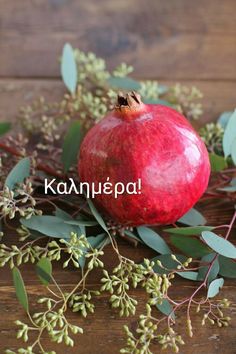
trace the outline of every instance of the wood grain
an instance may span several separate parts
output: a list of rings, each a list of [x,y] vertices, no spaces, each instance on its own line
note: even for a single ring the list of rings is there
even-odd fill
[[[136,323],[135,318],[121,319],[115,311],[110,308],[107,295],[103,295],[95,300],[96,311],[94,315],[89,315],[86,320],[75,314],[70,313],[69,318],[75,325],[81,325],[84,329],[84,334],[76,337],[76,344],[74,348],[66,348],[62,345],[58,346],[50,343],[48,339],[44,337],[47,348],[53,350],[57,349],[58,354],[70,353],[85,354],[112,354],[119,353],[119,351],[125,344],[124,340],[123,325],[128,324],[131,328],[135,328]],[[223,352],[226,354],[234,354],[236,350],[235,329],[236,331],[235,310],[229,312],[233,319],[231,323],[230,327],[221,329],[210,326],[202,327],[200,323],[201,318],[193,314],[193,323],[195,335],[192,339],[183,334],[184,339],[187,344],[180,349],[180,353],[185,354],[219,354]],[[25,316],[16,299],[12,286],[0,286],[1,308],[0,326],[1,330],[0,335],[1,339],[0,348],[2,354],[6,348],[17,349],[21,343],[15,339],[15,333],[16,327],[14,324],[15,318],[25,319]],[[32,311],[37,310],[35,303],[38,295],[44,293],[43,288],[37,283],[30,285],[27,280],[27,289],[30,297]],[[179,281],[175,284],[176,290],[176,299],[181,299],[183,295],[194,291],[192,283]],[[225,296],[234,302],[235,299],[235,284],[231,284],[227,281],[221,296]],[[139,301],[139,312],[144,308],[145,302],[142,290],[136,290],[133,294],[135,298]],[[177,321],[177,329],[184,334],[185,320],[185,309],[180,314]],[[155,346],[152,353],[156,354],[159,353],[159,346]],[[76,275],[72,276],[68,270],[67,276],[76,279]]]
[[[209,1],[179,0],[159,1],[125,0],[116,1],[102,0],[97,1],[91,0],[86,1],[66,0],[24,0],[17,2],[1,0],[0,27],[0,77],[59,77],[59,69],[54,60],[59,57],[64,43],[68,41],[75,46],[87,51],[93,51],[107,60],[110,69],[123,60],[135,66],[138,78],[183,79],[226,79],[230,80],[236,78],[236,25],[235,18],[236,2],[232,0],[221,1],[207,0]]]
[[[56,349],[58,354],[70,353],[85,354],[105,354],[118,353],[120,348],[124,347],[124,334],[122,330],[124,323],[135,329],[137,318],[144,308],[146,299],[145,292],[141,288],[131,291],[132,296],[139,302],[137,315],[130,318],[120,318],[116,312],[109,307],[109,294],[103,293],[101,297],[94,298],[96,310],[94,315],[89,315],[86,320],[75,314],[68,312],[68,317],[74,324],[81,325],[84,329],[84,335],[77,337],[75,348],[69,349],[60,344],[60,348],[51,342],[47,337],[43,337],[46,347],[51,350]],[[185,308],[181,310],[177,318],[176,329],[182,333],[187,344],[181,348],[180,353],[185,354],[219,354],[223,351],[227,354],[234,354],[236,350],[235,332],[236,326],[236,313],[234,306],[228,313],[233,318],[229,328],[220,329],[216,327],[201,327],[201,317],[193,313],[192,318],[195,335],[191,340],[184,333],[186,318]],[[0,353],[8,348],[17,349],[20,342],[16,341],[14,321],[18,318],[26,320],[24,312],[17,301],[12,284],[10,269],[5,269],[1,272],[0,285]],[[233,212],[233,206],[223,201],[211,202],[205,207],[201,204],[197,207],[204,212],[209,224],[215,225],[229,222]],[[37,298],[47,293],[45,288],[41,286],[36,276],[34,267],[28,264],[21,269],[27,288],[32,313],[38,310]],[[53,273],[55,278],[62,287],[68,291],[74,287],[78,280],[78,271],[71,267],[63,271],[60,263],[56,262],[53,266]],[[144,246],[140,245],[136,248],[120,239],[119,248],[122,255],[132,258],[136,262],[142,262],[144,258],[152,258],[156,253]],[[196,287],[196,283],[177,278],[172,293],[176,300],[191,295]],[[234,280],[226,280],[221,296],[226,297],[235,305],[235,297],[236,285]],[[117,260],[110,245],[105,250],[104,261],[106,269],[111,270],[116,264]],[[88,288],[97,290],[100,286],[100,271],[94,271],[89,279]],[[4,243],[9,244],[19,244],[15,233],[9,230],[6,234]],[[236,242],[235,229],[231,236],[231,241]],[[154,346],[152,350],[155,354],[159,352],[159,346]]]
[[[70,313],[68,318],[75,324],[80,325],[84,328],[85,334],[77,339],[75,348],[69,349],[63,346],[57,347],[59,354],[69,353],[88,354],[94,353],[103,354],[118,353],[120,348],[124,345],[124,335],[122,331],[123,324],[129,324],[134,330],[137,316],[126,319],[119,318],[116,312],[110,308],[108,301],[108,295],[104,294],[95,300],[96,311],[94,315],[89,316],[86,320],[82,319],[76,314]],[[224,350],[225,354],[231,354],[235,353],[236,345],[233,334],[236,328],[235,311],[231,309],[230,314],[233,318],[232,322],[229,328],[225,329],[211,328],[213,327],[202,328],[200,324],[200,317],[193,314],[193,324],[196,336],[190,340],[184,335],[187,345],[181,349],[180,353],[191,354],[215,354],[220,353]],[[15,327],[13,323],[16,318],[25,318],[24,313],[17,301],[15,295],[11,282],[11,276],[9,271],[5,271],[0,281],[0,310],[2,315],[0,318],[1,337],[0,346],[1,353],[7,348],[17,349],[17,343],[15,339]],[[26,283],[31,305],[31,311],[33,312],[37,310],[36,298],[40,295],[45,294],[45,290],[37,281],[33,267],[27,265],[23,271],[24,278]],[[55,264],[54,269],[54,276],[65,289],[69,290],[75,284],[78,279],[77,271],[72,269],[62,270],[59,264]],[[121,241],[120,248],[121,253],[127,255],[137,261],[142,261],[143,257],[152,257],[154,254],[149,250],[141,246],[135,249]],[[194,284],[177,278],[175,286],[174,295],[177,301],[178,300],[194,291]],[[235,301],[235,282],[231,281],[227,281],[222,296],[227,296],[231,301]],[[138,311],[137,315],[141,312],[145,304],[145,299],[144,292],[140,289],[132,291],[132,295],[139,301]],[[105,260],[106,266],[110,269],[115,265],[115,257],[110,247],[106,248]],[[185,310],[182,310],[178,317],[176,328],[183,332],[183,327],[185,327]],[[99,274],[95,271],[90,280],[90,287],[93,289],[99,287]],[[56,349],[55,345],[51,344],[46,336],[44,339],[48,349]],[[159,352],[158,346],[153,348],[153,353]],[[15,238],[10,232],[8,236]]]
[[[235,109],[236,59],[236,21],[235,17],[236,5],[235,0],[167,0],[118,0],[24,0],[18,1],[0,0],[0,121],[6,120],[17,121],[17,113],[20,106],[28,104],[40,95],[44,95],[51,101],[60,99],[65,91],[63,84],[58,79],[60,75],[58,58],[65,42],[69,41],[76,47],[86,51],[93,51],[106,59],[110,69],[124,60],[135,67],[134,77],[145,79],[157,79],[167,85],[179,80],[184,84],[198,86],[204,94],[204,113],[200,123],[202,124],[216,119],[222,111]],[[137,316],[126,319],[121,319],[109,305],[109,296],[105,294],[95,300],[96,312],[85,320],[72,313],[68,314],[71,321],[83,327],[85,334],[77,337],[75,348],[69,349],[62,346],[57,347],[44,337],[48,349],[57,349],[57,354],[116,354],[124,344],[123,324],[127,324],[135,329],[137,317],[145,305],[145,294],[140,288],[132,294],[139,302]],[[192,315],[195,336],[191,339],[185,336],[186,345],[180,349],[180,354],[236,354],[236,341],[235,337],[236,323],[235,298],[236,286],[235,281],[227,279],[221,296],[227,297],[235,304],[231,312],[232,322],[229,328],[201,327],[199,316]],[[11,273],[7,268],[0,270],[0,354],[8,348],[16,349],[23,344],[16,340],[16,328],[13,322],[18,318],[27,320],[16,298],[12,284]],[[223,200],[201,207],[209,223],[215,225],[229,222],[233,212],[233,207]],[[39,283],[35,275],[34,267],[28,265],[22,268],[29,295],[32,312],[37,310],[36,299],[46,291]],[[54,264],[54,275],[58,282],[68,290],[78,281],[78,273],[73,269],[62,270],[60,264]],[[140,263],[144,257],[151,258],[155,253],[140,244],[136,249],[120,240],[120,252]],[[174,288],[174,296],[179,299],[194,291],[195,283],[178,278]],[[111,247],[107,247],[104,259],[107,268],[111,270],[116,261]],[[89,281],[89,288],[99,288],[100,272],[94,272]],[[177,328],[183,334],[185,325],[185,309],[177,317]],[[7,231],[4,242],[10,244],[17,243],[17,236],[11,231]],[[160,353],[159,346],[154,346],[153,354]],[[235,230],[230,240],[236,242]]]

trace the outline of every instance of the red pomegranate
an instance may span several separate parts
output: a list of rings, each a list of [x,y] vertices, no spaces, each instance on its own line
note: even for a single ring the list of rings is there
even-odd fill
[[[108,177],[113,186],[117,183],[121,182],[125,185],[130,182],[135,182],[141,178],[141,193],[134,194],[122,193],[115,198],[114,194],[96,194],[94,201],[97,208],[120,224],[134,226],[145,224],[172,224],[188,211],[198,200],[202,195],[207,187],[210,173],[210,165],[207,151],[203,142],[187,120],[180,113],[169,107],[161,105],[144,104],[137,93],[132,92],[125,95],[119,94],[116,108],[89,131],[82,142],[78,167],[81,182],[88,182],[91,188],[92,182],[98,192],[98,185],[106,182]]]

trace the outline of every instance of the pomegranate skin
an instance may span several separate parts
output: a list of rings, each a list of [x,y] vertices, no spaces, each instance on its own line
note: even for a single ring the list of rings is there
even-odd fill
[[[175,222],[189,210],[198,200],[207,188],[210,172],[210,165],[207,150],[203,142],[187,120],[181,114],[169,107],[160,105],[146,105],[136,100],[133,104],[129,105],[124,101],[113,111],[92,128],[87,134],[82,142],[78,166],[80,181],[92,183],[97,187],[99,182],[105,183],[108,177],[113,186],[118,182],[126,184],[141,179],[141,194],[121,194],[115,199],[114,194],[97,194],[94,200],[95,205],[104,213],[120,224],[134,226],[146,224],[151,225],[169,224]]]

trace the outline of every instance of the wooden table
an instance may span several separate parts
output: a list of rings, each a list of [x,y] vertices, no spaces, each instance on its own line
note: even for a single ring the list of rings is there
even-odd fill
[[[167,0],[118,0],[88,0],[84,1],[72,0],[0,0],[0,120],[13,119],[19,107],[41,94],[53,99],[61,96],[64,89],[59,79],[59,67],[57,59],[60,55],[63,44],[68,41],[73,45],[84,50],[90,50],[107,59],[109,69],[122,61],[134,65],[136,78],[158,79],[163,83],[170,83],[176,81],[199,87],[204,93],[204,114],[201,122],[210,121],[217,118],[222,111],[231,110],[235,107],[236,59],[236,0]],[[85,334],[77,339],[78,345],[73,349],[60,347],[57,353],[100,354],[116,354],[124,344],[122,326],[126,323],[135,328],[135,318],[121,319],[108,305],[108,296],[104,295],[96,301],[96,313],[84,320],[72,313],[71,318],[84,327]],[[194,316],[195,335],[192,340],[185,337],[187,344],[179,351],[183,354],[215,354],[219,353],[230,354],[236,353],[236,313],[232,310],[232,322],[230,328],[201,327],[199,318]],[[15,326],[12,321],[25,315],[16,299],[9,270],[3,269],[0,275],[0,354],[7,348],[18,348],[20,344],[15,338]],[[232,213],[232,208],[219,204],[205,210],[209,223],[221,223],[228,222]],[[31,267],[27,267],[24,272],[28,290],[33,308],[36,297],[44,291],[39,284]],[[153,255],[151,251],[140,246],[136,249],[125,243],[121,243],[121,251],[128,256],[140,261]],[[60,283],[68,287],[77,281],[77,273],[71,269],[63,272],[58,266],[55,270],[55,276]],[[178,279],[175,290],[177,298],[194,288],[194,284]],[[224,296],[235,301],[236,282],[226,281]],[[145,299],[142,291],[138,290],[134,293],[140,304],[140,309],[144,305]],[[105,258],[108,267],[112,266],[114,257],[108,247]],[[98,286],[98,277],[96,273],[91,280],[91,286]],[[178,326],[185,327],[184,314],[178,318]],[[9,232],[9,243],[15,242],[16,237]],[[159,353],[159,346],[153,353]],[[54,345],[48,345],[52,350]]]

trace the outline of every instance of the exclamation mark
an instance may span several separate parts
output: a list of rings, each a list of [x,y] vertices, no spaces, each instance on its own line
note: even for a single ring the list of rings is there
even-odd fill
[[[138,194],[141,194],[141,178],[139,178],[138,181]]]

